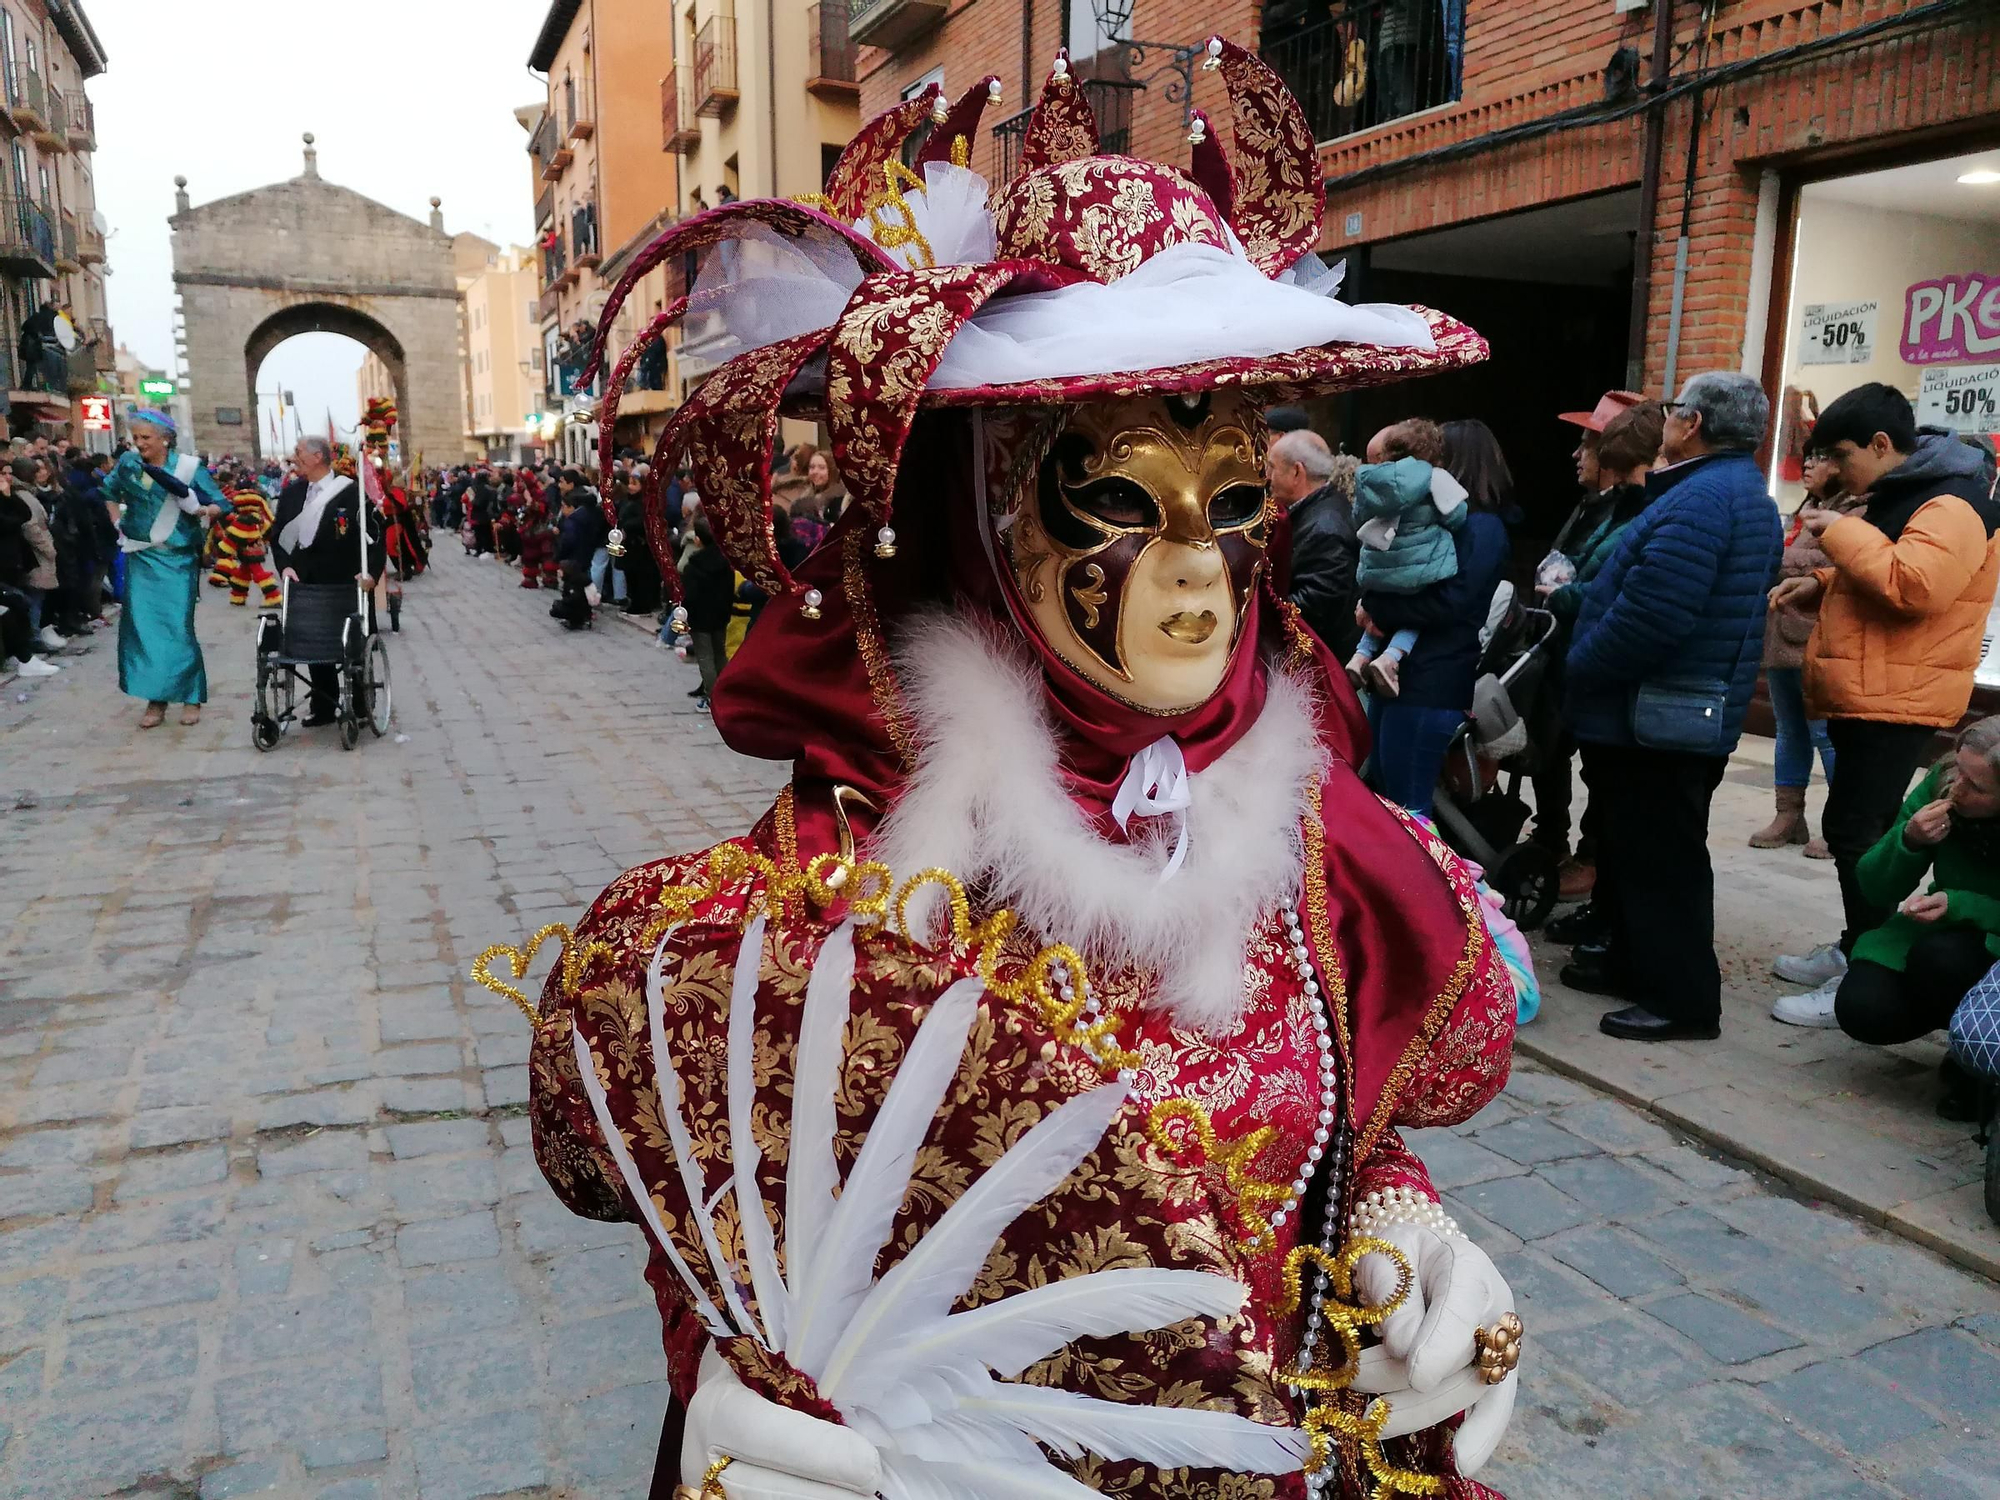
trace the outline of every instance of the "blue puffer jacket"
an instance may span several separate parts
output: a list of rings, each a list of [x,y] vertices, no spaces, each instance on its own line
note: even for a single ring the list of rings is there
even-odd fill
[[[1616,552],[1590,586],[1577,619],[1567,662],[1565,711],[1580,742],[1632,746],[1631,711],[1640,685],[1661,678],[1701,677],[1730,680],[1723,742],[1733,751],[1758,673],[1768,591],[1775,579],[1782,551],[1780,518],[1752,454],[1732,452],[1707,455],[1649,476],[1647,508],[1628,526]]]

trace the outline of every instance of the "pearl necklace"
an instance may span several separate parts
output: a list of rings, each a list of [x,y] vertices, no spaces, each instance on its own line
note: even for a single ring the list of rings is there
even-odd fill
[[[1306,1189],[1330,1144],[1333,1152],[1318,1244],[1330,1255],[1337,1254],[1348,1137],[1346,1123],[1339,1113],[1340,1087],[1327,1007],[1295,907],[1284,912],[1290,955],[1312,1011],[1320,1059],[1321,1104],[1312,1146],[1286,1203],[1271,1216],[1274,1229],[1285,1223],[1293,1207],[1303,1202]],[[1297,1369],[1309,1371],[1322,1330],[1327,1277],[1323,1268],[1311,1262],[1307,1317],[1301,1338]],[[1308,1497],[1317,1500],[1334,1479],[1335,1467],[1330,1464],[1318,1473],[1306,1475]]]

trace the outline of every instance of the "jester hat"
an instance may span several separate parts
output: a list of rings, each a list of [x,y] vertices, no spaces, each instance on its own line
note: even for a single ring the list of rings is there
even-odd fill
[[[664,475],[686,467],[723,553],[737,570],[776,598],[802,592],[778,556],[772,532],[772,464],[780,413],[825,419],[835,460],[854,503],[878,529],[877,556],[894,555],[893,503],[905,445],[920,408],[1061,407],[1102,398],[1247,387],[1274,404],[1454,369],[1485,359],[1486,343],[1466,326],[1430,309],[1343,304],[1335,298],[1340,276],[1315,255],[1325,213],[1324,187],[1307,117],[1279,78],[1249,51],[1213,37],[1204,67],[1221,72],[1233,112],[1234,163],[1195,110],[1189,170],[1103,153],[1086,93],[1060,53],[1027,126],[1013,179],[995,188],[966,166],[981,113],[1000,85],[987,77],[950,108],[935,84],[868,123],[845,150],[820,196],[737,201],[683,220],[641,250],[610,293],[582,384],[595,380],[620,311],[638,282],[660,264],[697,259],[691,290],[653,317],[612,367],[599,415],[600,455],[608,489],[618,397],[645,346],[682,324],[684,359],[696,348],[718,365],[668,421],[655,451],[646,507],[654,554],[672,574],[659,488]],[[903,145],[926,124],[934,127],[908,169]]]

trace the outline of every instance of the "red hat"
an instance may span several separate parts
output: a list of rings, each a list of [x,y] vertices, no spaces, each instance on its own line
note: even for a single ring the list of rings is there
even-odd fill
[[[1234,384],[1276,403],[1459,368],[1486,358],[1486,342],[1466,326],[1432,310],[1350,306],[1332,296],[1339,280],[1315,256],[1325,213],[1323,178],[1307,117],[1279,78],[1252,53],[1212,38],[1205,66],[1221,73],[1234,115],[1235,167],[1195,111],[1188,171],[1100,151],[1096,123],[1084,91],[1060,53],[1024,134],[1015,178],[992,188],[966,167],[980,112],[1000,86],[984,78],[952,109],[934,85],[865,126],[843,154],[823,193],[802,201],[748,200],[698,214],[671,228],[634,257],[605,306],[584,387],[593,381],[625,299],[658,265],[701,257],[693,291],[652,319],[616,362],[599,413],[601,463],[609,475],[618,395],[643,346],[685,319],[684,354],[718,364],[662,431],[652,482],[684,465],[692,472],[721,551],[742,574],[774,597],[797,591],[771,536],[771,470],[780,410],[826,420],[835,462],[855,506],[880,528],[877,556],[894,555],[891,507],[905,444],[919,408],[1061,406],[1106,397],[1200,392]],[[913,171],[903,165],[903,142],[924,124],[936,127]],[[664,525],[655,492],[646,502],[650,530]],[[656,533],[655,556],[672,556]]]
[[[1560,421],[1581,427],[1599,434],[1621,413],[1647,399],[1642,393],[1623,390],[1615,390],[1602,395],[1592,412],[1565,412],[1559,415]]]

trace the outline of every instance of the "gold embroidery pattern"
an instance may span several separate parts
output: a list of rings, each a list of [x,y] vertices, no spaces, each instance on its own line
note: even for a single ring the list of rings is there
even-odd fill
[[[1218,1140],[1208,1112],[1187,1098],[1175,1098],[1154,1104],[1146,1124],[1146,1133],[1157,1149],[1172,1159],[1185,1155],[1189,1136],[1200,1145],[1207,1161],[1223,1169],[1226,1186],[1237,1195],[1239,1215],[1251,1233],[1245,1247],[1256,1253],[1275,1246],[1275,1230],[1260,1210],[1263,1205],[1285,1203],[1291,1196],[1288,1186],[1259,1180],[1248,1175],[1247,1166],[1261,1154],[1275,1136],[1273,1127],[1260,1127],[1227,1146]],[[1181,1138],[1176,1140],[1168,1125],[1174,1121],[1186,1122]]]
[[[866,540],[861,530],[849,530],[843,538],[843,589],[854,623],[856,638],[873,700],[894,749],[906,766],[914,763],[914,738],[882,633],[862,555]]]
[[[1084,611],[1086,628],[1095,629],[1099,624],[1102,606],[1108,602],[1108,596],[1104,588],[1105,576],[1103,568],[1098,563],[1090,563],[1084,570],[1084,581],[1072,585],[1071,594]],[[1032,597],[1039,597],[1037,592],[1041,586],[1039,580],[1031,578],[1025,591]]]
[[[1332,931],[1325,875],[1325,841],[1322,782],[1315,777],[1308,791],[1306,816],[1302,819],[1305,902],[1308,927],[1326,989],[1326,1006],[1331,1013],[1343,1078],[1350,1080],[1355,1076],[1349,1002],[1342,965]],[[1350,1155],[1351,1162],[1363,1159],[1358,1150]]]

